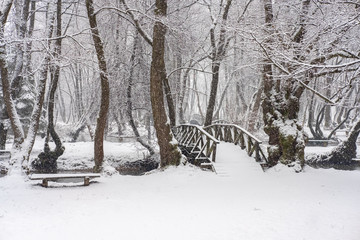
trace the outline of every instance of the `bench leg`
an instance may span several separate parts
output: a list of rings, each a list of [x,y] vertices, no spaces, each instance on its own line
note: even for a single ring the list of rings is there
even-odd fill
[[[47,179],[43,179],[42,182],[42,186],[44,187],[48,187],[48,180]]]
[[[90,183],[90,178],[89,177],[85,177],[84,180],[84,186],[88,186]]]

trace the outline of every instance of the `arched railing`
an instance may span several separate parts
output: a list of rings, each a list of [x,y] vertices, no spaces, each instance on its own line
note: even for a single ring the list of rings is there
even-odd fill
[[[204,166],[208,163],[215,162],[216,154],[216,146],[221,142],[214,137],[200,127],[196,125],[186,124],[176,126],[174,131],[176,140],[177,140],[182,151],[184,155],[188,157],[189,161],[196,165],[200,165]]]
[[[249,156],[253,156],[257,162],[261,162],[264,164],[261,164],[263,168],[266,167],[267,159],[262,150],[260,146],[262,142],[250,133],[244,129],[236,125],[232,124],[214,124],[203,128],[208,132],[217,139],[221,141],[230,142],[240,146],[242,150],[246,150]]]

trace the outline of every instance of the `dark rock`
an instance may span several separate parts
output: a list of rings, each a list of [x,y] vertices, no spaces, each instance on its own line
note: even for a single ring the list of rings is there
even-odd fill
[[[147,158],[142,160],[138,160],[133,162],[126,162],[116,167],[116,170],[122,175],[132,175],[137,176],[142,175],[147,172],[158,168],[159,166],[159,162],[154,159],[150,157]]]

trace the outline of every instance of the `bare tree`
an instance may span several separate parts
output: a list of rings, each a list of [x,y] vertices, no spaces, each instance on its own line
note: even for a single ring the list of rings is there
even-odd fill
[[[0,65],[1,75],[2,87],[4,102],[6,107],[7,113],[9,117],[12,129],[14,133],[14,148],[19,149],[25,138],[21,123],[16,110],[15,105],[14,99],[12,98],[8,67],[7,63],[7,59],[6,44],[4,36],[4,26],[7,20],[13,1],[9,0],[6,3],[0,19]]]
[[[96,15],[94,13],[93,0],[86,0],[86,4],[87,12],[93,40],[97,56],[100,73],[101,87],[101,101],[99,115],[98,115],[94,141],[94,156],[95,164],[94,171],[97,172],[101,171],[104,158],[103,142],[104,136],[104,132],[106,125],[108,111],[109,105],[109,96],[110,92],[106,62],[104,51],[103,43],[100,37],[99,31],[97,25]]]
[[[55,129],[54,122],[55,93],[57,89],[60,76],[60,65],[59,64],[50,67],[51,79],[49,98],[48,109],[48,125],[47,132],[44,145],[44,151],[39,154],[38,159],[31,163],[38,170],[42,172],[57,172],[57,165],[56,161],[64,152],[65,148],[62,144],[61,140]],[[57,0],[56,19],[56,36],[55,47],[53,56],[57,59],[61,56],[62,30],[62,0]],[[56,146],[55,150],[51,151],[49,144],[49,139],[50,135],[53,140]]]
[[[152,57],[150,77],[150,83],[151,99],[153,114],[155,128],[159,146],[160,147],[161,167],[164,167],[168,165],[177,165],[180,163],[181,153],[176,144],[174,144],[173,138],[165,109],[163,97],[163,84],[166,77],[166,72],[164,59],[166,27],[162,21],[167,13],[167,0],[156,0],[155,11],[156,20],[153,29],[153,34]]]
[[[217,93],[218,84],[219,80],[219,74],[221,61],[224,59],[229,43],[230,39],[226,37],[227,30],[225,25],[229,15],[230,5],[231,7],[232,0],[227,0],[223,11],[222,18],[220,24],[221,24],[219,38],[218,42],[216,42],[215,33],[215,27],[217,24],[216,18],[212,16],[213,25],[210,31],[210,38],[212,50],[211,54],[212,66],[212,79],[211,83],[209,100],[206,113],[205,121],[204,125],[207,126],[211,124],[212,122],[214,111]]]
[[[132,91],[135,66],[136,66],[136,58],[137,50],[139,42],[139,36],[137,32],[135,34],[132,53],[130,59],[130,67],[128,79],[127,92],[127,110],[126,112],[129,119],[129,123],[135,135],[137,141],[149,151],[150,155],[153,155],[155,152],[153,148],[142,139],[136,126],[133,116],[132,111],[133,111],[132,98]]]

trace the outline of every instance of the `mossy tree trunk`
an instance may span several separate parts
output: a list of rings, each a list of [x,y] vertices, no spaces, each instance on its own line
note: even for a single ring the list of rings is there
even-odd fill
[[[301,171],[304,163],[305,135],[300,124],[297,121],[300,103],[300,98],[304,90],[303,86],[299,84],[296,80],[290,77],[286,79],[276,80],[273,77],[273,63],[268,56],[264,59],[263,74],[264,99],[262,103],[263,117],[265,125],[264,130],[269,137],[268,158],[270,165],[275,165],[279,162],[294,167],[294,171]],[[272,36],[275,31],[273,21],[272,0],[264,0],[265,22],[265,30],[268,35],[265,45],[269,45],[273,44]],[[293,40],[296,46],[301,46],[305,32],[305,19],[310,1],[307,0],[302,3],[302,12],[300,18],[300,27]],[[295,59],[301,58],[299,48],[294,48]],[[311,78],[310,72],[306,77],[305,85]]]

